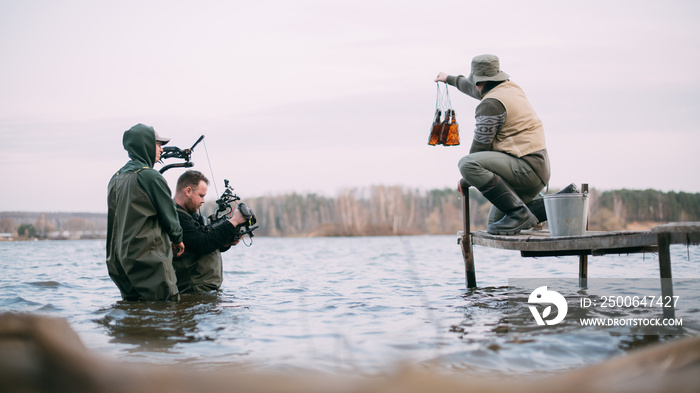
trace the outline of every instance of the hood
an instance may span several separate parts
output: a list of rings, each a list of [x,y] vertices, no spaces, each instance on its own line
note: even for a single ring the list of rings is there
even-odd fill
[[[152,168],[155,162],[156,147],[155,132],[153,127],[142,124],[139,123],[123,133],[123,145],[131,160],[145,164],[149,167]]]

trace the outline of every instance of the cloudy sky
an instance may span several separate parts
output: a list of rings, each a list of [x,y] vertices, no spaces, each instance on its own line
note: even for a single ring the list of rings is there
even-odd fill
[[[188,147],[203,133],[206,141],[194,151],[195,168],[216,179],[219,193],[226,177],[242,197],[289,192],[335,194],[348,188],[382,184],[424,189],[456,186],[459,175],[455,164],[469,150],[476,101],[452,89],[451,96],[464,143],[458,147],[431,147],[426,144],[435,106],[437,72],[468,75],[472,56],[487,53],[499,55],[502,69],[523,87],[544,124],[553,170],[550,187],[586,182],[600,190],[623,188],[700,192],[700,127],[697,116],[700,102],[700,1],[497,1],[324,0],[266,1],[41,1],[0,0],[0,171],[4,188],[0,195],[0,210],[105,212],[107,181],[128,159],[121,145],[122,132],[137,123],[149,124],[179,147]],[[172,188],[182,169],[165,172]]]

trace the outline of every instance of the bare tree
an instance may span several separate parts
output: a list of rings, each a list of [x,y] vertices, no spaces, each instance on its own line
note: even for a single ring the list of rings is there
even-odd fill
[[[0,219],[0,232],[5,233],[14,233],[16,228],[15,224],[13,219],[5,217],[5,218]]]

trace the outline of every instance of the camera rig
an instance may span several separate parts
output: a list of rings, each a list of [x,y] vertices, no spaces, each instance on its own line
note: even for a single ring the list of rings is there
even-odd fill
[[[214,228],[229,220],[233,215],[237,208],[244,217],[246,221],[236,227],[236,239],[249,235],[252,244],[253,231],[259,227],[256,224],[257,220],[252,210],[243,203],[239,202],[240,198],[233,193],[233,187],[230,186],[229,181],[224,179],[225,190],[219,199],[215,200],[218,208],[213,214],[208,217],[208,221],[210,228]],[[164,147],[160,159],[161,164],[164,159],[176,158],[185,160],[184,162],[165,165],[160,170],[161,174],[172,168],[188,168],[195,165],[190,160],[194,148],[204,139],[204,135],[201,135],[190,149],[183,149],[173,146],[168,146]]]
[[[163,147],[163,152],[160,157],[160,163],[165,159],[173,158],[184,159],[186,162],[179,163],[169,164],[162,167],[159,172],[162,174],[169,169],[177,167],[187,168],[191,167],[195,164],[190,161],[191,155],[194,148],[204,139],[204,135],[201,135],[197,141],[193,144],[191,148],[184,150],[174,146],[167,146]]]
[[[224,179],[225,190],[222,194],[220,198],[216,200],[218,208],[213,214],[208,217],[209,222],[212,228],[219,226],[232,217],[235,209],[239,210],[246,220],[243,224],[238,225],[236,228],[238,237],[243,237],[247,234],[251,239],[252,244],[253,231],[259,227],[256,224],[257,220],[253,211],[242,202],[239,203],[240,197],[233,193],[233,187],[231,187],[228,180]]]

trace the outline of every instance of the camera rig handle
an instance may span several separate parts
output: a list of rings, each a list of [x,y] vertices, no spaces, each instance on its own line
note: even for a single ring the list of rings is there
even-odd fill
[[[224,179],[225,190],[222,194],[220,198],[215,201],[219,208],[213,214],[208,217],[212,227],[217,227],[230,218],[234,214],[234,209],[238,209],[244,217],[246,221],[235,228],[237,229],[239,238],[248,235],[251,239],[252,244],[253,231],[258,228],[256,216],[253,211],[242,202],[238,203],[241,198],[234,194],[233,189],[228,180]]]
[[[163,147],[163,152],[160,158],[161,163],[164,159],[175,158],[186,160],[185,162],[179,163],[169,164],[162,167],[159,172],[162,174],[169,169],[177,167],[187,168],[191,167],[195,164],[190,161],[191,155],[195,147],[204,139],[204,135],[201,135],[197,141],[193,144],[191,148],[184,150],[174,146],[167,146]]]
[[[218,208],[213,217],[214,221],[224,216],[228,216],[233,213],[233,208],[232,204],[241,199],[233,192],[233,187],[229,183],[229,179],[224,179],[225,189],[220,198],[216,200]]]

